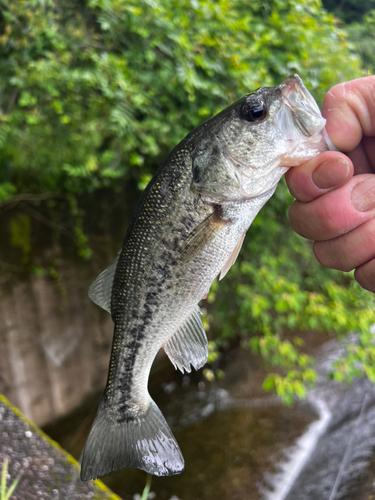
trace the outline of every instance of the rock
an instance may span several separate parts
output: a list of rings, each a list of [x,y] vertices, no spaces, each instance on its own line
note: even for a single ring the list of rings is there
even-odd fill
[[[27,420],[22,413],[10,404],[5,397],[0,396],[0,472],[2,469],[6,458],[8,462],[7,487],[11,485],[15,479],[20,478],[11,500],[82,500],[91,499],[100,500],[122,500],[113,493],[100,481],[83,482],[78,479],[80,468],[78,462],[46,435],[36,426]]]

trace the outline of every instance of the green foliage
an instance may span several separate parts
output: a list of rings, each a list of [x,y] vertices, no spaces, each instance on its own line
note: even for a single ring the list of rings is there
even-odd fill
[[[361,21],[348,25],[346,29],[349,38],[353,43],[355,52],[361,57],[362,63],[368,75],[375,74],[375,39],[374,35],[375,27],[375,9],[373,9],[364,16]],[[374,1],[373,7],[375,7],[375,3]]]
[[[342,0],[338,3],[337,0],[323,0],[323,6],[329,11],[335,14],[339,18],[348,24],[360,21],[363,16],[370,10],[375,8],[375,0],[361,0],[360,2],[357,0]]]
[[[92,253],[92,251],[88,244],[88,239],[83,229],[83,221],[84,213],[78,206],[76,197],[71,195],[68,199],[70,207],[70,211],[74,219],[74,231],[75,239],[79,256],[85,260],[90,260]]]
[[[315,97],[320,101],[329,87],[339,82],[361,76],[360,62],[335,19],[322,8],[319,0],[220,0],[216,2],[205,0],[16,0],[0,0],[0,204],[21,193],[63,193],[68,203],[80,256],[90,258],[91,253],[83,227],[84,215],[79,207],[79,195],[107,187],[117,190],[131,175],[142,191],[164,156],[194,127],[254,88],[277,84],[296,71]],[[209,362],[219,357],[219,348],[236,335],[282,373],[272,373],[265,382],[265,388],[274,389],[289,403],[294,393],[301,396],[314,379],[310,358],[303,353],[300,339],[285,338],[287,332],[308,329],[343,333],[356,329],[360,331],[361,341],[336,368],[343,376],[355,374],[354,367],[364,368],[372,379],[370,340],[366,333],[371,322],[375,322],[370,306],[370,295],[355,288],[352,278],[325,270],[314,261],[309,243],[296,236],[290,228],[285,214],[291,199],[283,185],[253,224],[237,264],[219,288],[214,283],[207,303],[216,302],[215,315],[206,317],[215,338],[209,345]],[[31,243],[25,218],[12,220],[11,237],[27,262]],[[205,375],[209,380],[223,372],[206,369]],[[40,265],[31,268],[37,274],[44,272]]]
[[[25,214],[19,213],[12,218],[10,222],[10,244],[15,247],[20,249],[22,255],[21,259],[21,263],[26,264],[29,260],[31,249],[31,229],[30,218]]]
[[[219,287],[214,286],[208,297],[210,301],[215,300],[215,313],[211,318],[211,329],[219,338],[218,342],[240,335],[243,344],[262,356],[268,366],[277,367],[280,373],[269,375],[264,384],[264,389],[275,390],[289,404],[293,399],[293,395],[302,396],[315,380],[312,358],[303,352],[303,342],[298,336],[290,340],[290,333],[301,331],[330,332],[343,337],[349,332],[357,331],[359,335],[357,343],[347,347],[347,356],[336,363],[333,376],[338,379],[350,380],[354,376],[366,374],[375,380],[374,361],[375,350],[374,337],[370,332],[370,327],[375,321],[374,297],[359,286],[355,281],[352,273],[347,274],[325,269],[317,263],[313,255],[311,244],[294,233],[281,209],[277,214],[275,206],[286,208],[289,204],[288,195],[281,189],[258,216],[249,231],[237,263]],[[234,288],[238,291],[236,295],[231,292]]]
[[[4,182],[0,184],[0,204],[12,198],[16,191],[16,187],[13,184],[9,182]]]
[[[150,474],[147,474],[146,483],[145,487],[142,493],[141,500],[147,500],[151,485],[152,477]]]
[[[7,481],[8,461],[6,457],[3,460],[1,475],[1,477],[0,500],[10,500],[17,486],[20,479],[20,477],[16,478],[7,491],[6,485]]]
[[[140,178],[140,188],[144,187],[147,174],[154,171],[163,156],[194,127],[250,90],[260,86],[277,84],[291,73],[298,72],[314,95],[321,99],[328,86],[360,74],[358,61],[350,55],[344,35],[317,0],[273,0],[269,2],[237,0],[208,1],[144,0],[29,0],[0,0],[0,86],[2,90],[0,108],[0,202],[17,193],[55,191],[77,194],[117,184],[119,178],[130,175]]]
[[[338,2],[334,0],[323,0],[323,4],[326,9],[334,14],[341,22],[351,43],[351,51],[356,54],[359,55],[366,73],[370,75],[375,73],[375,40],[374,36],[375,22],[375,0],[366,0],[359,2],[356,0],[346,0]]]

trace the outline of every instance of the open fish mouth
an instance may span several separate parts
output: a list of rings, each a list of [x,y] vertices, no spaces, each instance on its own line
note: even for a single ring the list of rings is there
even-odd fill
[[[282,95],[282,101],[290,110],[294,119],[294,123],[304,136],[310,137],[313,136],[321,131],[325,125],[326,121],[321,115],[318,105],[307,89],[298,75],[293,75],[283,82]]]
[[[281,165],[290,167],[298,165],[315,155],[333,148],[332,143],[327,141],[327,135],[325,131],[326,120],[322,116],[318,106],[298,75],[292,75],[281,84],[281,96],[282,104],[278,114],[277,120],[279,128],[285,136],[286,146],[286,152],[281,159]]]

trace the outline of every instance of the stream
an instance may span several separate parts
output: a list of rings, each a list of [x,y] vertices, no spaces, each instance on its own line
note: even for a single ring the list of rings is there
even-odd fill
[[[166,358],[162,359],[158,370],[152,373],[150,391],[172,428],[185,458],[185,470],[181,475],[164,478],[153,478],[149,499],[184,500],[367,500],[375,498],[375,387],[365,379],[357,380],[351,387],[328,380],[327,373],[333,360],[339,356],[343,348],[335,340],[317,340],[314,336],[310,353],[317,359],[318,381],[316,388],[310,392],[307,399],[288,407],[280,403],[279,398],[261,391],[261,383],[266,373],[260,361],[245,350],[239,349],[229,353],[226,360],[225,379],[211,383],[203,382],[200,374],[181,375],[171,369]],[[78,460],[96,410],[99,395],[69,417],[43,429]],[[125,500],[139,500],[146,481],[146,473],[139,471],[126,469],[101,478],[111,489]]]

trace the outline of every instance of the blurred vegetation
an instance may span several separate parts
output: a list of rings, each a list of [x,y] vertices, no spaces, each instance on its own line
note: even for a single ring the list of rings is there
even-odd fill
[[[80,196],[106,187],[121,197],[121,188],[133,178],[142,190],[163,158],[190,130],[246,93],[260,86],[277,84],[296,71],[319,102],[331,85],[363,75],[362,65],[355,44],[332,14],[326,13],[319,0],[225,0],[214,2],[207,0],[0,0],[0,207],[21,195],[32,194],[36,198],[66,196],[68,213],[75,221],[75,237],[81,256],[87,258],[91,255],[83,229],[84,215],[79,207]],[[349,378],[365,370],[370,378],[375,379],[375,355],[369,328],[374,321],[373,296],[356,286],[352,277],[324,269],[315,262],[310,244],[293,233],[287,220],[287,210],[292,200],[283,183],[249,230],[239,261],[219,288],[215,282],[210,294],[207,319],[213,341],[210,345],[210,362],[214,361],[219,348],[237,336],[278,370],[265,381],[265,388],[274,389],[288,402],[296,394],[302,397],[315,378],[311,359],[303,351],[303,341],[296,335],[292,341],[283,337],[299,330],[327,331],[343,335],[352,330],[359,331],[359,342],[337,366],[334,375],[337,379]],[[31,237],[20,238],[22,227],[29,234],[26,218],[19,218],[13,222],[12,236],[25,257],[22,264],[32,266],[28,259]],[[368,27],[373,22],[369,14]]]
[[[375,8],[375,0],[361,0],[360,2],[357,0],[340,0],[339,2],[336,0],[323,0],[323,6],[330,12],[340,19],[346,24],[356,23],[361,21],[364,16],[370,11]]]
[[[375,0],[366,0],[359,2],[355,0],[344,0],[337,2],[334,0],[323,0],[324,7],[335,15],[338,23],[344,27],[348,38],[352,44],[355,53],[360,56],[365,73],[369,75],[374,74],[375,70],[375,39],[374,35],[375,31]]]
[[[365,71],[366,75],[371,75],[375,73],[375,2],[373,2],[373,9],[364,15],[360,21],[349,24],[346,28],[348,35],[354,46],[356,52],[361,58]]]
[[[118,179],[130,174],[145,181],[169,150],[197,125],[249,91],[260,86],[277,84],[294,72],[298,72],[315,96],[320,99],[332,83],[360,75],[358,60],[350,54],[344,35],[336,26],[332,17],[324,12],[316,0],[233,1],[117,0],[0,0],[1,12],[0,35],[1,145],[0,202],[18,193],[60,191],[78,194],[117,184]]]

